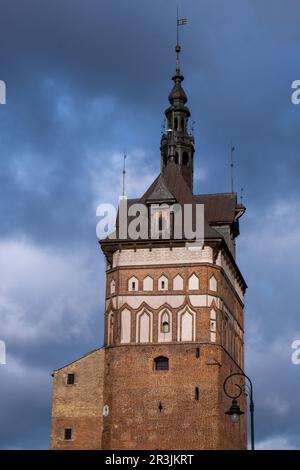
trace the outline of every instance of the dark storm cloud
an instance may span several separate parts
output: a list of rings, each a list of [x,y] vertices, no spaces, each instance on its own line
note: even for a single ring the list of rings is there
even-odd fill
[[[7,83],[7,105],[0,107],[0,230],[1,276],[7,280],[0,287],[2,333],[11,356],[11,363],[1,368],[1,415],[11,426],[0,430],[0,447],[48,447],[50,387],[49,372],[100,344],[102,331],[104,268],[95,237],[95,208],[98,203],[115,201],[119,190],[123,151],[128,153],[128,188],[131,195],[140,195],[158,172],[160,128],[174,69],[174,54],[176,1],[101,0],[0,0],[0,79]],[[257,438],[268,445],[300,446],[298,423],[300,416],[293,390],[299,383],[299,367],[291,366],[289,345],[300,333],[296,299],[299,257],[299,188],[300,108],[291,104],[291,82],[300,78],[298,58],[300,7],[298,0],[220,0],[196,2],[189,0],[180,5],[182,16],[188,17],[190,23],[182,29],[182,67],[185,77],[184,85],[195,124],[196,150],[196,191],[201,192],[229,191],[229,141],[236,145],[235,183],[237,190],[243,185],[248,213],[241,225],[241,237],[238,243],[238,258],[249,286],[246,306],[247,368],[256,383],[257,419]],[[15,391],[24,383],[25,394]],[[30,431],[23,423],[30,419]]]

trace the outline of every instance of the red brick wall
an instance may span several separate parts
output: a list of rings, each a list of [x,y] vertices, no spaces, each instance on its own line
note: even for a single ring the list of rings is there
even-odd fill
[[[120,346],[106,349],[106,354],[104,403],[108,404],[110,409],[109,417],[104,418],[104,429],[102,445],[104,449],[239,449],[246,447],[246,435],[245,420],[234,428],[225,412],[229,408],[228,401],[223,392],[223,380],[228,373],[239,369],[219,345],[190,344]],[[168,356],[170,367],[169,371],[155,371],[153,367],[153,359],[159,355]],[[195,387],[199,387],[199,401],[195,401]],[[196,347],[200,347],[200,358],[196,357]],[[159,402],[164,408],[159,412]]]
[[[51,449],[101,449],[102,427],[103,393],[104,363],[104,349],[98,349],[73,363],[55,372],[54,371],[53,384],[52,425],[51,440]],[[64,440],[64,428],[72,428],[72,440],[68,441]],[[67,377],[68,373],[75,373],[75,385],[67,385]]]

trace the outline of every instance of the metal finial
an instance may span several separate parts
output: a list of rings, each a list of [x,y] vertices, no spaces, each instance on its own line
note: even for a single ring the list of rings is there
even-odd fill
[[[177,42],[175,47],[176,57],[176,74],[179,75],[180,73],[180,63],[179,56],[181,49],[179,42],[179,26],[183,26],[183,25],[187,24],[187,20],[188,19],[184,18],[179,19],[178,10],[178,5],[177,8]]]
[[[126,168],[126,154],[124,154],[123,161],[123,173],[122,171],[123,176],[122,193],[124,199],[125,196],[125,184]]]
[[[234,150],[235,152],[235,147],[233,145],[231,141],[231,151],[230,166],[231,184],[231,193],[235,192],[234,191],[234,168],[233,155]]]

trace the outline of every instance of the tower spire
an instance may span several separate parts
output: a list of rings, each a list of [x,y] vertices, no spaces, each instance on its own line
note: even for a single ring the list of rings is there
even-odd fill
[[[172,79],[174,83],[173,87],[168,97],[170,105],[166,110],[165,114],[167,121],[167,132],[162,134],[160,147],[161,153],[161,172],[168,166],[169,162],[172,162],[174,171],[176,166],[182,174],[191,190],[193,186],[193,166],[194,144],[194,139],[189,130],[189,124],[190,112],[187,106],[187,97],[183,88],[182,83],[184,79],[180,69],[180,54],[181,48],[179,42],[179,28],[187,23],[187,18],[179,18],[177,8],[177,43],[175,47],[176,57],[176,72]]]

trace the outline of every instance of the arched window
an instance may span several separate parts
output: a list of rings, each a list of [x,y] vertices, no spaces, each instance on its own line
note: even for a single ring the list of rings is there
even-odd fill
[[[163,230],[163,216],[162,212],[159,212],[158,226],[158,230],[161,231]]]
[[[162,315],[161,320],[161,332],[166,334],[170,332],[170,319],[169,314],[170,313],[166,312]]]
[[[112,279],[110,283],[110,293],[113,294],[115,293],[115,290],[116,284],[114,279]]]
[[[128,282],[128,290],[131,291],[135,291],[139,290],[139,288],[138,279],[133,276],[133,277],[130,278]]]
[[[184,166],[188,166],[189,164],[189,156],[187,152],[183,152],[182,159],[182,163]]]
[[[179,118],[175,117],[174,122],[174,129],[177,130],[178,128],[178,119]]]
[[[169,370],[169,360],[168,358],[163,356],[159,356],[154,359],[154,362],[155,370]]]
[[[168,280],[165,276],[161,276],[158,281],[158,290],[168,290]]]

